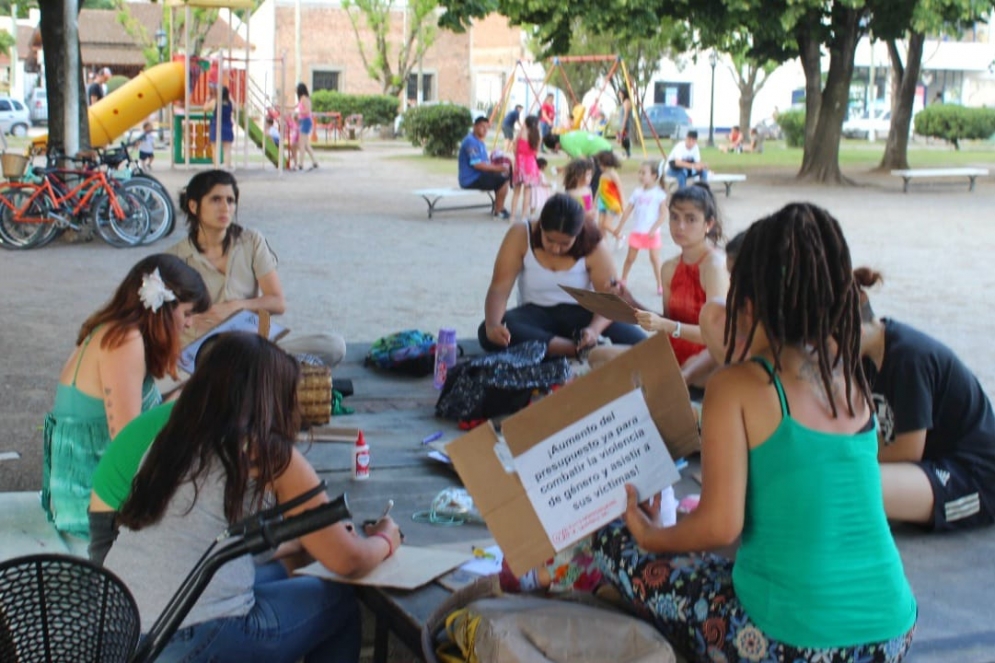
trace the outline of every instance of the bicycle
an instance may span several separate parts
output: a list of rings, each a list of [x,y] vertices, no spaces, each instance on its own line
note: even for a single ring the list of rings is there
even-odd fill
[[[137,195],[144,203],[150,214],[150,229],[142,244],[150,244],[172,233],[175,228],[175,208],[169,192],[159,180],[143,170],[140,164],[133,159],[129,150],[131,144],[123,140],[119,146],[98,151],[101,164],[107,167],[108,171],[113,177],[121,182],[125,189]]]
[[[139,197],[108,177],[103,170],[67,169],[50,167],[34,169],[22,179],[0,185],[0,246],[7,249],[18,250],[40,247],[50,242],[67,229],[81,231],[90,226],[104,240],[118,248],[139,245],[149,232],[150,224],[149,213]],[[91,158],[85,156],[68,159],[75,162],[90,163]],[[49,151],[49,163],[57,157],[57,152]],[[69,184],[69,179],[82,179],[75,187]]]

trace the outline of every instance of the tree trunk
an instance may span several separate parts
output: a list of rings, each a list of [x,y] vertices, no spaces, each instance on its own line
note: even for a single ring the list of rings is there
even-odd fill
[[[804,144],[809,145],[815,140],[815,131],[822,99],[821,60],[821,42],[815,35],[814,31],[818,29],[818,22],[822,20],[820,15],[816,14],[808,20],[816,22],[804,24],[800,22],[796,35],[799,47],[799,54],[806,80],[806,88],[805,103],[806,107]]]
[[[915,94],[920,72],[925,37],[924,33],[910,33],[905,66],[902,66],[900,53],[894,40],[888,42],[889,57],[891,61],[893,77],[893,90],[891,123],[883,157],[878,170],[909,169],[907,153]]]
[[[749,143],[749,136],[751,125],[752,106],[754,101],[754,91],[752,87],[748,89],[741,89],[739,104],[739,125],[744,137],[744,145]]]
[[[73,153],[81,149],[88,149],[90,145],[89,128],[84,78],[82,72],[80,48],[78,33],[67,24],[64,0],[41,0],[39,4],[40,12],[40,28],[45,56],[45,73],[49,110],[48,126],[49,130],[48,144]],[[67,111],[72,105],[74,95],[77,111],[72,118],[67,117]],[[75,62],[76,76],[71,76],[67,62]],[[80,5],[75,0],[65,0],[72,1],[78,13]]]
[[[812,140],[807,134],[802,165],[797,178],[816,182],[837,184],[850,183],[842,175],[839,165],[839,151],[842,127],[849,101],[849,93],[854,67],[855,49],[861,33],[859,23],[862,11],[834,4],[832,11],[832,31],[837,37],[830,45],[830,65]],[[809,128],[806,121],[806,135]]]

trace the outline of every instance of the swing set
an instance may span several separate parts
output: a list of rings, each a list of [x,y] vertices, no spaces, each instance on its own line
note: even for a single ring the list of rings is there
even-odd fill
[[[572,118],[572,129],[582,129],[585,110],[583,103],[578,99],[563,64],[577,63],[612,62],[607,73],[601,77],[602,83],[596,94],[592,107],[600,108],[600,101],[616,76],[621,76],[621,83],[618,87],[624,88],[635,112],[635,117],[646,118],[646,123],[661,153],[665,157],[667,153],[646,114],[642,104],[634,92],[634,87],[623,57],[617,55],[578,55],[574,56],[556,56],[546,60],[545,76],[540,84],[530,77],[526,69],[527,62],[517,60],[502,92],[501,104],[493,109],[490,119],[491,124],[507,114],[513,87],[517,79],[524,81],[531,93],[526,115],[536,114],[541,104],[542,91],[549,87],[557,73],[562,81],[566,93],[569,98]],[[644,158],[648,157],[641,122],[633,121],[632,123],[638,136]],[[491,149],[496,146],[499,134],[495,134]]]

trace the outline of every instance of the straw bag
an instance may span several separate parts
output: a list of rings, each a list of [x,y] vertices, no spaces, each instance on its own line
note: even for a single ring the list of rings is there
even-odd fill
[[[301,369],[301,375],[298,387],[298,400],[302,418],[302,423],[305,427],[325,424],[330,421],[332,409],[332,384],[331,369],[322,363],[321,360],[311,355],[303,354],[297,356]]]

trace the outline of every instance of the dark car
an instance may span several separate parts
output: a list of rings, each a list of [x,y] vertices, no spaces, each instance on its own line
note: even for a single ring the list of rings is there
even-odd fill
[[[641,125],[642,131],[647,141],[652,141],[654,133],[661,138],[681,139],[685,137],[687,132],[692,128],[692,121],[685,108],[681,106],[654,104],[645,108],[645,115],[641,117]],[[652,132],[649,126],[652,125]]]

